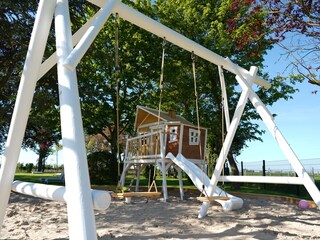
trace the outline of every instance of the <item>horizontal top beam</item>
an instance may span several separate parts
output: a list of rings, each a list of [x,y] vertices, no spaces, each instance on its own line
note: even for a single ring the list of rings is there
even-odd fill
[[[137,26],[142,28],[149,32],[154,34],[162,38],[166,38],[166,40],[190,52],[194,52],[198,56],[208,61],[217,65],[223,66],[223,68],[235,74],[237,73],[234,69],[234,64],[230,65],[230,61],[195,42],[187,38],[181,34],[171,29],[143,14],[138,11],[133,9],[117,0],[113,10],[114,13],[118,13],[120,17],[132,23]],[[255,84],[259,85],[267,89],[271,88],[271,84],[259,76],[255,76],[253,80]],[[107,4],[109,0],[87,0],[90,2],[102,8]],[[242,76],[246,78],[250,77],[249,71],[237,65],[236,65],[238,72],[240,72]]]

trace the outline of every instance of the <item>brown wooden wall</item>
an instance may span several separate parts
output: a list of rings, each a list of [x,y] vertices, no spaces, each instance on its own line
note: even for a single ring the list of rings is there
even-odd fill
[[[170,152],[174,155],[176,156],[178,154],[179,148],[180,135],[181,127],[180,125],[169,125],[169,128],[167,134],[166,152],[166,154]],[[177,141],[171,142],[170,141],[170,130],[169,132],[170,127],[174,127],[176,126],[177,128]]]
[[[201,159],[200,154],[199,145],[189,145],[189,128],[197,130],[197,128],[195,127],[188,126],[184,126],[183,132],[182,147],[182,152],[181,152],[184,157],[191,159]],[[205,150],[204,152],[205,148],[206,131],[205,129],[201,129],[201,134],[200,139],[201,147],[202,159],[204,158]]]

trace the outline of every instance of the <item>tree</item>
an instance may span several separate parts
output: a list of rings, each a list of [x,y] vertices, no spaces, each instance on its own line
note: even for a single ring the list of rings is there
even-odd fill
[[[14,104],[24,60],[27,49],[31,31],[36,7],[36,1],[16,1],[13,5],[12,1],[5,0],[0,3],[0,31],[3,33],[0,39],[0,87],[0,146],[0,153],[2,150],[6,139]]]
[[[267,23],[271,26],[271,36],[277,43],[281,47],[285,50],[287,56],[290,61],[288,68],[290,68],[310,83],[320,86],[320,63],[319,59],[320,47],[319,49],[320,41],[320,0],[304,0],[288,1],[272,0],[270,1],[262,1],[268,14],[268,19]],[[288,38],[292,39],[289,41],[283,41]],[[253,1],[255,2],[259,5],[259,1]]]
[[[97,151],[99,152],[94,152],[89,154],[88,157],[88,164],[90,175],[90,182],[93,184],[110,184],[108,185],[116,184],[118,179],[116,171],[114,171],[117,167],[117,161],[115,155],[114,155],[108,151]]]
[[[112,154],[117,155],[117,132],[123,136],[128,133],[133,134],[135,106],[141,104],[156,108],[159,101],[159,83],[161,52],[161,44],[163,40],[123,20],[119,20],[119,67],[115,62],[115,53],[116,43],[115,38],[116,22],[114,18],[110,18],[77,68],[83,117],[84,128],[88,135],[101,134],[106,140]],[[263,23],[267,20],[266,12],[261,10],[261,6],[253,6],[252,1],[240,0],[207,1],[187,0],[158,0],[154,2],[149,0],[140,0],[132,1],[126,0],[125,3],[133,7],[213,51],[232,60],[242,66],[248,68],[252,65],[262,67],[263,56],[274,42],[267,37],[271,30]],[[192,122],[196,122],[195,104],[190,53],[169,43],[166,46],[165,85],[163,96],[163,110],[169,110],[175,108],[177,112]],[[40,159],[45,159],[46,153],[59,136],[56,131],[58,130],[57,103],[58,95],[54,71],[49,72],[39,83],[35,100],[28,125],[30,140],[26,146],[39,148],[42,155]],[[209,129],[208,143],[212,152],[218,154],[221,148],[223,131],[222,123],[221,93],[219,83],[217,67],[197,57],[196,62],[197,72],[199,110],[201,114],[201,125]],[[237,169],[234,158],[246,145],[246,141],[259,139],[263,132],[251,121],[259,117],[249,105],[246,111],[231,150],[231,154],[228,159],[232,168]],[[281,98],[287,98],[295,89],[286,82],[279,79],[269,79],[267,75],[265,77],[275,85],[271,91],[264,91],[258,88],[259,95],[265,100],[267,104],[271,104]],[[71,1],[73,30],[79,28],[89,17],[93,15],[97,8],[83,1]],[[236,105],[239,95],[236,82],[232,74],[225,72],[225,77],[227,81],[231,116]],[[117,118],[117,97],[119,101],[119,109],[120,122]],[[54,44],[50,44],[46,54],[50,54]],[[5,61],[10,61],[7,53]],[[12,106],[9,101],[5,101],[8,106]],[[39,130],[33,126],[40,126]],[[34,15],[30,14],[31,20]]]
[[[52,91],[49,91],[50,87],[43,87],[45,78],[42,83],[43,85],[38,87],[35,93],[35,100],[32,106],[29,118],[25,135],[24,143],[24,147],[31,149],[39,155],[38,162],[38,171],[44,171],[45,166],[45,162],[47,158],[53,151],[53,146],[58,143],[61,138],[60,129],[60,125],[59,110],[57,107],[57,103],[58,99],[57,94]],[[52,94],[48,93],[52,92]]]
[[[252,1],[220,1],[170,0],[157,0],[155,6],[155,10],[161,22],[220,55],[228,57],[243,67],[249,68],[252,64],[262,68],[263,57],[267,50],[271,48],[274,41],[266,37],[271,30],[264,23],[267,17],[261,6],[253,6]],[[167,51],[168,55],[165,70],[165,85],[163,105],[164,109],[176,108],[178,113],[196,124],[195,103],[191,62],[191,54],[170,44]],[[208,144],[212,154],[219,154],[222,144],[222,121],[221,95],[218,71],[216,66],[197,57],[196,64],[199,108],[201,125],[208,128]],[[234,157],[245,147],[247,141],[260,140],[263,132],[254,121],[259,118],[253,107],[248,105],[232,145],[228,159],[233,173],[237,175],[238,171]],[[259,95],[269,106],[281,98],[288,98],[295,90],[291,85],[281,79],[271,79],[265,74],[265,78],[273,83],[273,88],[269,91],[258,90]],[[230,116],[234,112],[239,96],[234,75],[225,71],[230,109]]]
[[[85,130],[88,135],[94,135],[99,134],[107,140],[103,142],[115,156],[117,153],[117,129],[119,126],[119,133],[122,139],[124,139],[125,133],[129,133],[133,134],[133,125],[136,106],[140,104],[154,103],[157,96],[154,96],[154,82],[159,77],[161,45],[161,40],[141,29],[112,15],[109,19],[89,50],[87,54],[77,68],[80,90],[80,96],[82,105],[83,121]],[[144,5],[143,1],[134,3],[127,1],[126,3],[148,14],[151,14],[151,3]],[[116,42],[115,37],[117,22],[119,26],[118,44],[119,42],[119,67],[116,68],[115,57]],[[97,10],[88,5],[84,10],[84,17],[83,21],[94,13]],[[117,96],[119,100],[119,110],[120,122],[117,121]],[[148,51],[153,48],[155,51]],[[82,20],[78,22],[82,25]]]
[[[0,93],[0,108],[1,118],[0,136],[1,142],[0,147],[2,147],[6,139],[18,87],[25,58],[27,51],[36,12],[38,1],[16,1],[13,5],[12,1],[2,1],[0,9],[0,25],[1,31],[6,33],[0,40],[0,82],[1,86]],[[49,153],[52,145],[60,139],[58,104],[57,77],[54,70],[50,72],[38,82],[30,115],[22,148],[30,148],[39,154],[38,171],[43,171],[45,164],[45,160]],[[54,39],[50,36],[48,46],[45,55],[47,56],[52,53],[54,44]]]

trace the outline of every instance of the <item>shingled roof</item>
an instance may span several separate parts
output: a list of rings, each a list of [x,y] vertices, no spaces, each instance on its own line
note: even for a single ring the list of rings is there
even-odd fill
[[[139,126],[158,122],[158,114],[159,114],[158,110],[143,106],[137,106],[136,116],[135,123],[135,127],[137,130]],[[194,126],[195,125],[188,121],[184,118],[176,114],[175,111],[170,111],[166,112],[164,111],[160,111],[160,121],[161,123],[166,122],[180,122],[180,123]]]

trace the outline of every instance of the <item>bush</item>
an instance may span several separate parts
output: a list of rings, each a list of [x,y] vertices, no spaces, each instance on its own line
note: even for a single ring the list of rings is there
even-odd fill
[[[26,170],[26,169],[23,163],[18,162],[17,164],[16,171],[18,172],[22,172]]]
[[[26,168],[26,172],[29,173],[31,173],[34,166],[34,164],[32,163],[27,163],[25,167]]]
[[[154,178],[154,165],[147,165],[144,170],[143,174],[146,179],[148,180],[150,179],[151,181],[151,183]]]
[[[97,185],[106,184],[113,185],[117,183],[118,179],[118,172],[117,167],[118,169],[117,159],[114,155],[107,151],[101,151],[99,152],[95,152],[88,155],[88,164],[91,184],[99,184]]]

